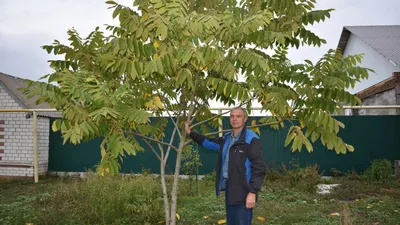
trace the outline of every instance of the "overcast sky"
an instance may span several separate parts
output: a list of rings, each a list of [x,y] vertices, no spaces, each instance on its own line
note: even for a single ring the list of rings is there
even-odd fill
[[[54,39],[66,43],[66,33],[68,29],[74,27],[82,35],[86,35],[97,26],[114,23],[111,18],[112,11],[107,9],[108,5],[101,0],[40,0],[36,1],[26,0],[0,0],[0,72],[20,77],[36,80],[40,77],[50,72],[47,61],[53,57],[39,47],[43,45],[51,44]],[[314,25],[311,29],[321,37],[326,39],[328,43],[320,48],[303,47],[290,51],[290,58],[295,62],[299,62],[305,59],[318,60],[329,48],[336,48],[343,26],[372,25],[389,25],[400,24],[400,18],[397,14],[400,7],[400,0],[318,0],[317,9],[335,8],[330,19],[321,24]],[[134,1],[123,0],[118,3],[129,4]]]

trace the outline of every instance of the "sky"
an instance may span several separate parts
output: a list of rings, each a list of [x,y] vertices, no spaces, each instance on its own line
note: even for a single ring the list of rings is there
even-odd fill
[[[42,76],[51,72],[47,60],[55,58],[47,54],[40,46],[52,43],[54,39],[67,43],[66,31],[73,27],[84,37],[97,26],[104,27],[103,24],[116,24],[112,19],[112,12],[102,0],[41,0],[37,1],[23,0],[0,0],[0,72],[37,81]],[[320,24],[314,24],[310,29],[322,38],[326,39],[328,43],[320,47],[300,47],[300,49],[291,49],[288,56],[294,63],[299,63],[306,59],[317,60],[330,49],[336,48],[343,26],[374,25],[391,25],[400,24],[400,18],[397,14],[400,7],[400,0],[317,0],[317,9],[325,9],[332,8],[336,10],[331,13],[331,18]],[[130,5],[133,0],[117,0],[120,4]]]

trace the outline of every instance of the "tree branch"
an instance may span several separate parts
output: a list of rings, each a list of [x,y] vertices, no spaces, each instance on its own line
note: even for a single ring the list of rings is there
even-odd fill
[[[191,126],[190,125],[190,129],[191,129],[199,125],[203,124],[216,118],[225,114],[229,113],[235,108],[240,107],[245,104],[249,102],[250,101],[252,100],[248,100],[248,101],[242,103],[238,106],[237,107],[233,107],[233,108],[227,111],[216,115],[208,119],[195,124]]]
[[[188,115],[187,117],[187,121],[190,122],[192,118],[192,114],[194,109],[195,99],[195,93],[197,84],[197,80],[198,79],[194,80],[194,86],[191,94],[190,103],[191,103],[189,109]]]
[[[197,116],[198,114],[201,110],[201,108],[205,106],[207,102],[208,101],[204,100],[203,104],[201,104],[197,101],[195,100],[199,106],[198,110],[197,110],[192,118],[191,117],[190,124],[193,123],[193,122]],[[205,99],[208,99],[211,95],[210,93]]]
[[[177,126],[173,131],[173,133],[172,133],[169,145],[170,145],[167,149],[167,151],[163,160],[164,160],[164,164],[166,163],[169,155],[172,144],[173,141],[175,136],[176,130],[178,130]]]
[[[176,147],[165,142],[163,142],[157,139],[148,137],[136,132],[131,131],[127,131],[127,133],[132,133],[134,135],[144,138],[148,140],[153,141],[160,144],[168,146],[172,148],[177,151],[179,150]]]
[[[174,120],[170,113],[169,114],[169,110],[166,110],[174,125],[177,130],[179,136],[180,135],[182,134],[179,132],[179,128],[177,124]],[[179,115],[177,115],[177,120],[178,122]]]
[[[278,124],[284,121],[276,121],[278,122],[267,123],[259,124],[251,126],[247,126],[247,128],[251,128],[256,127],[266,126]],[[205,134],[202,135],[207,136],[208,136],[221,133],[231,131],[234,129],[225,129],[227,130],[216,131],[218,132],[213,132]],[[191,144],[190,143],[194,140],[190,140],[186,142],[185,141],[185,145]]]
[[[161,159],[162,160],[160,156],[156,151],[145,138],[142,138],[142,139],[146,144],[153,152],[157,157],[160,161],[161,163]]]
[[[177,128],[179,128],[177,124],[174,120],[170,112],[169,111],[169,107],[167,107],[167,106],[163,101],[162,105],[163,103],[165,110],[166,108],[165,112],[166,111],[168,115],[171,119],[174,125],[178,130],[178,134],[180,135],[179,129]],[[157,90],[157,93],[161,96],[166,97],[162,95],[161,95]],[[178,120],[178,116],[180,115],[177,115],[177,122]]]
[[[248,128],[259,127],[264,126],[268,126],[278,124],[284,121],[277,121],[279,122],[267,123],[260,124],[249,126],[246,127]],[[224,132],[231,131],[234,129],[225,129],[227,130],[216,131],[218,132],[213,132],[205,134],[203,135],[205,136],[209,136],[215,134],[223,133]]]

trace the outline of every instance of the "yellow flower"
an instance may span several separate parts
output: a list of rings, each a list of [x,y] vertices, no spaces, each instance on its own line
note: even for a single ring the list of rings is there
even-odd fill
[[[262,217],[257,217],[258,220],[263,221],[266,219]]]
[[[218,224],[225,224],[226,222],[226,220],[220,220],[219,219]]]

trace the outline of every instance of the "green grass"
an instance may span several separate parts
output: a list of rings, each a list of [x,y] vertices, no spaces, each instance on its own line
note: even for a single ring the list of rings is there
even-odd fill
[[[153,176],[111,177],[102,177],[90,176],[84,179],[75,178],[42,178],[39,184],[33,184],[32,179],[6,180],[0,180],[0,224],[23,224],[30,223],[43,225],[50,224],[157,224],[163,220],[163,204],[159,179]],[[395,182],[385,183],[368,183],[364,181],[342,178],[332,179],[328,182],[342,184],[331,194],[321,196],[315,193],[315,183],[319,182],[310,171],[306,177],[307,171],[297,170],[288,172],[281,176],[269,176],[261,193],[254,214],[253,224],[290,224],[307,225],[352,224],[368,225],[379,224],[391,225],[400,224],[400,184]],[[177,224],[216,224],[225,217],[224,196],[216,198],[214,191],[214,180],[200,181],[198,196],[195,191],[195,185],[193,181],[181,180],[178,203],[178,212],[181,218]],[[265,221],[260,221],[256,217],[263,217]],[[168,179],[168,186],[173,183]],[[339,216],[330,215],[337,212]]]

